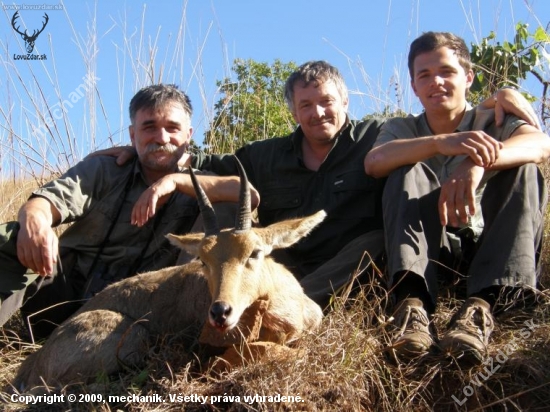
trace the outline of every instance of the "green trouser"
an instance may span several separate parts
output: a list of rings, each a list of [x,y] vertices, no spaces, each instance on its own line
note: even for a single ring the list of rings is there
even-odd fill
[[[300,283],[307,295],[324,309],[326,309],[334,295],[351,282],[363,284],[378,280],[375,278],[376,268],[379,264],[384,253],[384,236],[382,230],[374,230],[360,236],[347,244],[332,258],[312,272],[300,279]]]
[[[74,301],[80,298],[73,292],[74,288],[68,286],[64,274],[57,268],[51,276],[42,277],[22,265],[18,260],[16,244],[19,227],[19,222],[11,222],[0,225],[0,326],[3,326],[20,308],[26,324],[31,330],[35,338],[42,338],[48,336],[54,328],[77,309],[81,303]]]
[[[5,224],[0,225],[0,265],[1,269],[0,280],[0,326],[4,325],[15,312],[22,306],[26,290],[28,286],[36,281],[39,276],[31,270],[23,266],[19,261],[17,257],[17,252],[16,243],[19,226],[19,222],[10,222]]]
[[[475,246],[475,252],[468,269],[466,280],[468,297],[493,286],[536,288],[540,270],[540,257],[544,227],[544,215],[547,203],[547,190],[543,176],[535,164],[527,164],[522,166],[501,171],[488,180],[481,202],[485,228]],[[441,247],[449,245],[439,218],[438,207],[440,183],[437,177],[429,167],[422,163],[398,168],[388,177],[383,197],[385,234],[390,284],[394,283],[394,276],[399,273],[412,272],[419,276],[431,298],[434,308],[437,301],[438,275]]]

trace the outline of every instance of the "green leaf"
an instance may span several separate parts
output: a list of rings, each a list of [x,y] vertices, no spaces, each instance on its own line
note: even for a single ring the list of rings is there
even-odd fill
[[[535,31],[533,35],[534,40],[538,42],[541,42],[546,43],[550,42],[550,34],[545,31],[543,27],[539,26]]]

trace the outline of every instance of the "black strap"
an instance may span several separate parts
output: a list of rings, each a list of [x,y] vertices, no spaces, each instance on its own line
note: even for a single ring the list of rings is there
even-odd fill
[[[120,216],[123,207],[128,194],[132,185],[133,181],[135,166],[137,158],[133,162],[133,167],[130,168],[130,172],[126,182],[124,190],[123,195],[119,204],[115,217],[112,222],[103,241],[100,246],[88,271],[86,278],[87,281],[85,289],[83,293],[83,297],[88,296],[89,290],[91,286],[93,278],[92,275],[98,263],[100,257]]]

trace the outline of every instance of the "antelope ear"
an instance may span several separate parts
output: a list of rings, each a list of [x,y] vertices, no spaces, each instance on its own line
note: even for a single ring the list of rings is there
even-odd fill
[[[322,210],[314,214],[303,218],[292,219],[275,223],[257,232],[263,238],[265,243],[275,249],[285,248],[291,246],[307,235],[326,218],[326,211]]]
[[[185,235],[181,235],[167,234],[166,237],[170,242],[170,243],[187,252],[196,256],[198,253],[199,246],[201,242],[204,237],[204,233],[190,233]]]

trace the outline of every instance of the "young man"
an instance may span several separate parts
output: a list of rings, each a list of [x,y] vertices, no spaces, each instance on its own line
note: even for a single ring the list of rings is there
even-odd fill
[[[164,236],[168,233],[187,233],[194,224],[198,214],[193,188],[188,174],[181,173],[178,163],[186,154],[192,131],[191,123],[192,109],[190,99],[174,85],[155,85],[141,89],[130,102],[130,138],[137,155],[136,159],[122,167],[116,165],[115,158],[102,156],[90,157],[77,164],[60,177],[37,189],[19,211],[18,221],[0,225],[0,327],[20,306],[24,316],[32,314],[33,332],[35,337],[45,337],[61,322],[76,310],[82,301],[112,282],[135,274],[176,264],[177,254]],[[198,176],[212,202],[238,201],[239,178],[233,177]],[[53,227],[63,223],[72,223],[58,239]],[[166,187],[178,188],[178,192],[170,196],[163,196]],[[253,200],[258,203],[257,192],[253,191]],[[151,219],[153,211],[158,209],[155,218]]]
[[[450,250],[450,240],[454,239],[464,245],[470,244],[473,255],[466,278],[468,298],[453,318],[439,345],[445,352],[474,361],[481,361],[487,353],[487,345],[494,325],[491,311],[520,299],[529,291],[535,291],[546,200],[545,183],[535,164],[545,161],[550,154],[550,140],[548,136],[514,116],[507,116],[500,127],[496,127],[494,110],[472,109],[465,100],[473,79],[473,73],[467,47],[462,39],[450,33],[427,32],[411,43],[408,61],[412,88],[426,110],[419,116],[390,120],[384,126],[373,149],[365,158],[365,171],[371,176],[388,178],[383,198],[388,272],[395,291],[397,307],[394,318],[396,329],[393,345],[398,355],[405,357],[427,353],[436,339],[429,324],[429,317],[435,309],[440,252]]]

